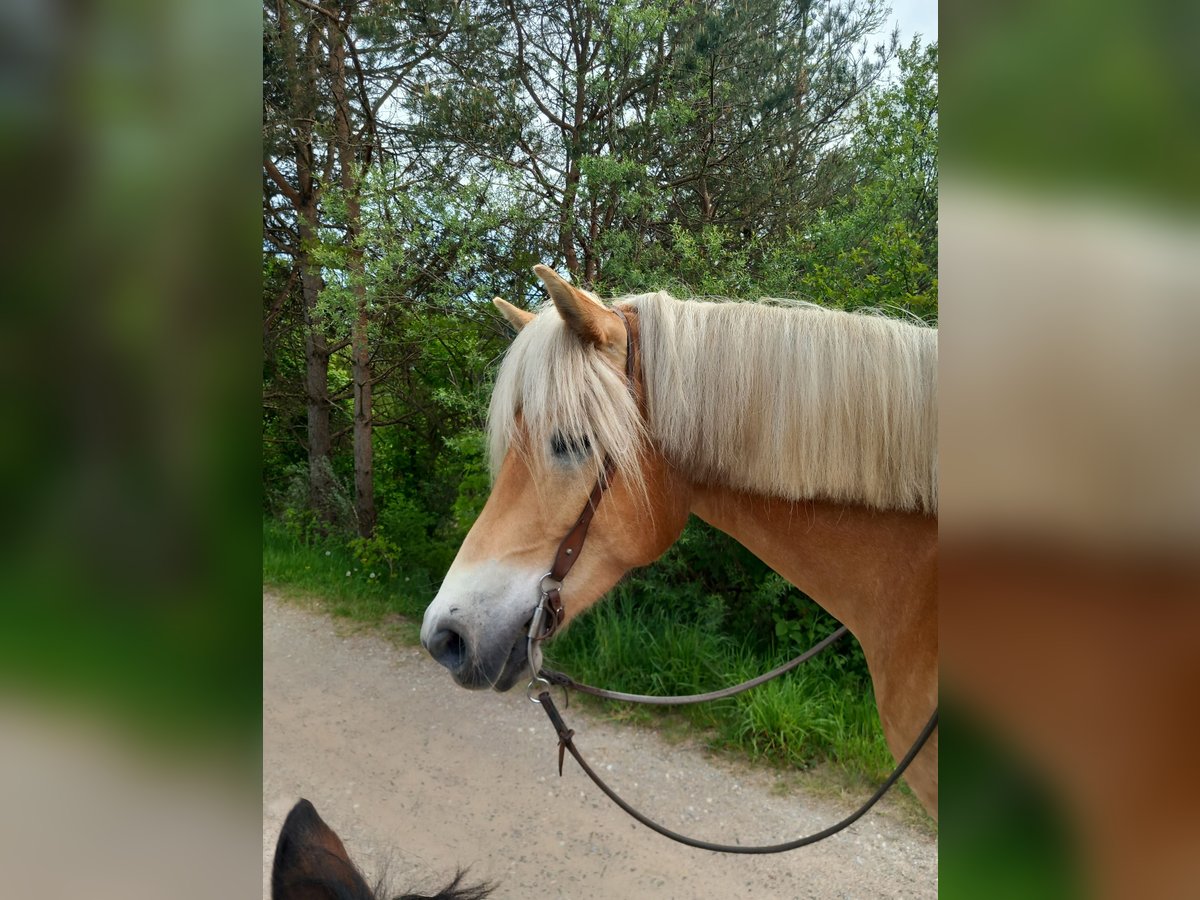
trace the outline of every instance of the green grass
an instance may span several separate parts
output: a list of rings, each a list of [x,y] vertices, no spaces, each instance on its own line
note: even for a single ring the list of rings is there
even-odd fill
[[[859,789],[883,779],[894,765],[881,733],[869,680],[838,668],[836,654],[831,650],[796,671],[731,699],[670,710],[604,702],[603,711],[613,718],[655,723],[670,730],[700,731],[709,746],[784,767],[807,769],[818,763],[830,763]],[[622,585],[546,647],[547,665],[567,671],[577,680],[618,690],[654,694],[688,694],[712,690],[745,680],[782,663],[790,653],[765,650],[751,640],[734,638],[708,623],[690,620],[669,608],[640,609],[630,585]],[[274,521],[264,522],[263,579],[266,584],[293,596],[322,598],[324,608],[335,615],[372,625],[394,624],[398,615],[418,622],[435,589],[424,573],[376,572],[374,577],[336,538],[307,546]],[[400,630],[401,639],[416,642],[416,626]]]
[[[389,572],[386,567],[371,568],[362,564],[347,548],[344,542],[334,538],[306,544],[294,536],[282,525],[272,520],[265,520],[263,534],[263,583],[294,596],[320,597],[331,614],[369,624],[377,624],[396,614],[419,619],[435,592],[428,576],[420,572]]]
[[[894,765],[881,733],[869,683],[846,677],[814,660],[804,668],[727,700],[666,710],[623,704],[606,703],[613,716],[643,720],[681,718],[706,731],[711,746],[742,751],[752,758],[791,767],[808,767],[817,762],[832,761],[853,779],[882,780]],[[696,622],[681,621],[666,610],[642,610],[634,615],[619,599],[593,608],[546,648],[548,665],[569,672],[576,680],[629,692],[655,694],[686,694],[709,691],[747,680],[785,661]]]
[[[1017,896],[1025,900],[1074,900],[1088,895],[1083,857],[1061,796],[1023,759],[952,698],[947,698],[938,728],[954,751],[941,759],[940,774],[942,791],[941,820],[950,823],[943,841],[939,876],[939,896],[956,900],[1000,900]]]

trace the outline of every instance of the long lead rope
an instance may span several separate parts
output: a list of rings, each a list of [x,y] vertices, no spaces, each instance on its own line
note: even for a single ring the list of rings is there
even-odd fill
[[[551,684],[574,690],[600,698],[651,705],[674,706],[713,701],[734,696],[790,671],[819,653],[848,633],[846,626],[839,626],[834,632],[800,655],[770,671],[734,686],[706,693],[680,696],[664,696],[635,694],[607,690],[577,682],[566,674],[553,670],[541,669],[538,674]]]
[[[753,846],[723,844],[692,838],[669,829],[645,816],[621,798],[585,761],[573,741],[574,732],[566,725],[555,705],[549,691],[542,691],[537,700],[545,710],[559,738],[559,774],[561,778],[564,752],[569,752],[585,773],[609,798],[634,819],[661,835],[679,843],[697,848],[716,852],[740,854],[769,854],[789,851],[818,842],[843,830],[855,822],[873,807],[900,777],[923,747],[938,725],[938,711],[937,707],[912,746],[888,777],[862,806],[840,821],[818,832],[783,843],[773,845]]]

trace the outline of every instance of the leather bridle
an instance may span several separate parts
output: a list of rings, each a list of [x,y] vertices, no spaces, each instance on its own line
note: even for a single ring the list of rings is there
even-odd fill
[[[937,707],[902,759],[867,801],[845,818],[818,832],[780,844],[757,846],[721,844],[688,837],[664,827],[633,808],[610,788],[586,762],[573,742],[574,732],[564,722],[553,701],[549,689],[552,684],[579,690],[599,697],[629,702],[668,705],[703,702],[733,696],[789,671],[826,648],[849,632],[844,625],[809,650],[774,670],[735,686],[708,693],[683,697],[658,697],[614,692],[579,684],[561,673],[543,670],[540,665],[540,643],[555,634],[566,617],[561,595],[563,581],[578,559],[595,513],[616,472],[616,464],[606,454],[602,469],[577,520],[560,543],[550,570],[539,583],[540,598],[530,622],[527,634],[527,657],[533,676],[526,689],[527,697],[544,709],[559,739],[558,768],[561,777],[565,752],[569,752],[588,777],[625,812],[654,831],[679,843],[710,851],[743,854],[767,854],[788,851],[815,843],[839,832],[855,822],[877,803],[910,765],[937,728],[939,715]],[[636,399],[634,344],[632,327],[624,311],[614,307],[612,311],[621,319],[626,331],[625,375],[627,386]]]
[[[580,555],[592,520],[603,496],[610,485],[616,470],[616,464],[606,455],[599,475],[577,520],[559,544],[551,567],[539,584],[540,598],[529,627],[527,638],[527,653],[533,673],[539,671],[534,664],[534,652],[536,643],[547,639],[555,633],[565,620],[565,609],[560,594],[563,582]],[[625,313],[616,307],[613,312],[622,320],[626,334],[625,380],[629,390],[636,398],[634,344],[632,327]],[[530,683],[530,690],[538,679]]]

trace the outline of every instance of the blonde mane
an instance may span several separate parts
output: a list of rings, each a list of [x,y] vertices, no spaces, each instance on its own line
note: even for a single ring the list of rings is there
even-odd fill
[[[516,415],[520,411],[529,434],[546,437],[539,446],[546,455],[550,435],[589,439],[592,463],[598,469],[606,452],[640,490],[638,458],[645,441],[652,440],[675,466],[696,480],[793,500],[820,498],[881,508],[937,513],[937,329],[876,315],[846,313],[812,305],[681,301],[661,292],[624,298],[616,303],[638,314],[642,370],[648,398],[649,422],[643,423],[620,374],[601,354],[582,345],[550,306],[522,330],[501,367],[489,412],[490,454],[495,468],[514,439]]]
[[[555,435],[579,449],[599,475],[606,454],[642,496],[646,496],[639,458],[647,438],[646,429],[622,371],[573,334],[549,301],[533,320],[521,329],[501,364],[491,399],[488,418],[489,454],[493,478],[510,446],[526,456],[536,456],[542,467],[557,464],[550,451],[550,442]],[[517,427],[519,414],[529,440],[522,440]],[[597,298],[588,297],[603,306]]]

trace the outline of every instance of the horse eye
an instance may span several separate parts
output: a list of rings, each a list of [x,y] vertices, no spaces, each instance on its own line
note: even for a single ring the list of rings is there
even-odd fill
[[[586,435],[580,438],[568,437],[556,432],[551,438],[551,452],[557,458],[562,459],[581,456],[590,451],[590,440]]]

